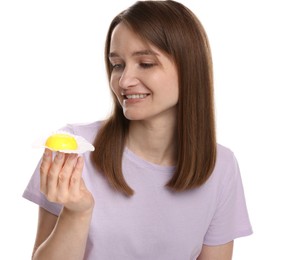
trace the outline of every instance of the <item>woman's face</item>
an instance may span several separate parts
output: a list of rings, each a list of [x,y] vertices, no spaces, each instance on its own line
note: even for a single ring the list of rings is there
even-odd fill
[[[176,105],[178,101],[178,97],[179,93],[177,69],[173,61],[165,54],[153,46],[141,40],[141,38],[121,22],[114,30],[112,34],[109,57],[110,62],[112,66],[112,71],[110,79],[111,88],[122,106],[125,117],[130,120],[146,120],[163,117],[165,120],[172,116],[175,118],[176,114]]]

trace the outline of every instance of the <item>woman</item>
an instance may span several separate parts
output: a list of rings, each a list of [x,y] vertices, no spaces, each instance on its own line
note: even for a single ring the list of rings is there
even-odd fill
[[[24,197],[40,205],[38,228],[33,255],[33,259],[131,259],[173,259],[224,260],[232,258],[233,239],[252,234],[240,174],[236,159],[230,150],[216,143],[213,100],[213,83],[211,55],[207,38],[201,23],[189,9],[176,1],[140,1],[115,17],[109,27],[105,49],[106,66],[114,103],[113,113],[107,120],[86,125],[67,125],[64,130],[81,136],[94,143],[96,151],[79,156],[57,153],[53,161],[51,151],[46,149],[42,159],[24,193]]]

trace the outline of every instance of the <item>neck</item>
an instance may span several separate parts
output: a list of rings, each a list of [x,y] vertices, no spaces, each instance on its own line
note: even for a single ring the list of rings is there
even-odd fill
[[[130,124],[129,133],[127,141],[127,145],[130,150],[142,158],[146,160],[156,164],[168,166],[175,165],[176,159],[176,137],[175,139],[176,131],[175,122],[167,123],[169,122],[164,122],[136,121],[131,121]]]

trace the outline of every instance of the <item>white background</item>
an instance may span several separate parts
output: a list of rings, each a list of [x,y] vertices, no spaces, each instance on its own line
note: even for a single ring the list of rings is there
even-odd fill
[[[103,1],[104,5],[98,7],[98,1],[68,1],[56,0],[43,1],[39,0],[29,1],[3,0],[0,4],[0,109],[1,116],[0,141],[1,164],[0,181],[1,216],[0,227],[1,244],[0,259],[30,259],[37,223],[37,206],[21,197],[25,187],[41,155],[42,150],[33,149],[32,144],[36,139],[68,123],[90,122],[104,118],[110,112],[111,102],[104,69],[103,50],[106,32],[110,21],[117,13],[135,2],[130,0],[114,1]],[[281,204],[282,193],[281,184],[281,131],[281,94],[282,82],[281,78],[282,54],[281,26],[282,22],[281,9],[278,0],[239,0],[235,1],[217,0],[182,0],[181,2],[190,7],[202,21],[210,40],[214,63],[216,107],[218,142],[232,149],[237,157],[241,170],[249,212],[254,231],[252,236],[238,239],[235,243],[234,260],[255,259],[282,259],[281,244],[282,221]]]

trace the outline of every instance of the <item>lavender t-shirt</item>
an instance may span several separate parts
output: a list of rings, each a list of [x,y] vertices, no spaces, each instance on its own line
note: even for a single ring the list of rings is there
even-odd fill
[[[194,190],[177,193],[168,190],[165,185],[171,177],[174,171],[174,167],[169,167],[153,164],[142,159],[126,148],[123,157],[123,173],[127,182],[136,191],[132,197],[127,197],[113,190],[109,185],[106,179],[92,166],[89,152],[84,154],[85,163],[83,177],[87,187],[92,192],[96,202],[90,229],[84,260],[163,260],[195,260],[200,253],[203,244],[212,246],[224,244],[239,237],[252,234],[252,230],[248,215],[239,168],[233,153],[225,147],[217,145],[217,161],[212,175],[204,185]],[[23,195],[27,199],[32,201],[54,214],[59,215],[61,209],[60,205],[49,202],[40,191],[39,187],[39,163]],[[92,143],[100,126],[100,121],[85,125],[67,125],[64,130],[84,137]]]

